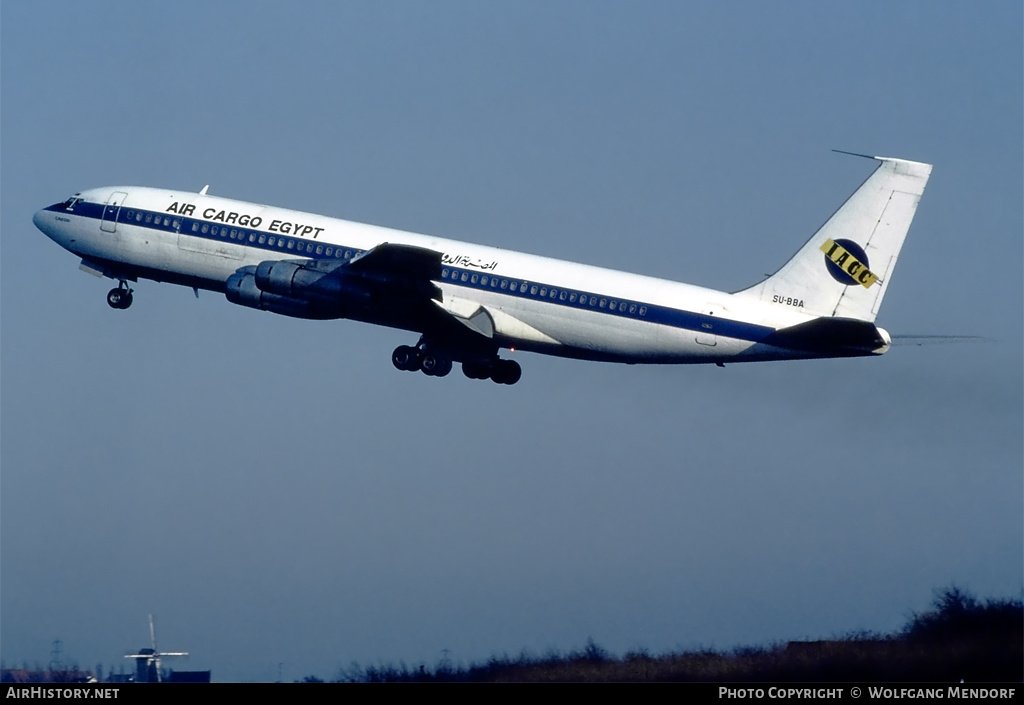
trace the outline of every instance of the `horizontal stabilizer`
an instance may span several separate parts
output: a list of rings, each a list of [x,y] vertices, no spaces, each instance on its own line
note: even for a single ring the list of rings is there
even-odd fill
[[[800,324],[779,330],[759,342],[777,347],[838,357],[860,355],[867,353],[882,353],[889,348],[890,340],[888,334],[870,322],[856,319],[822,317]]]

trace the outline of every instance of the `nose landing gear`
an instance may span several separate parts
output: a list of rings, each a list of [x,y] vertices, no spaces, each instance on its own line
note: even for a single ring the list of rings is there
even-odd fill
[[[107,295],[107,303],[111,308],[123,310],[131,306],[133,299],[133,292],[128,286],[126,280],[120,280],[118,287],[109,291]]]

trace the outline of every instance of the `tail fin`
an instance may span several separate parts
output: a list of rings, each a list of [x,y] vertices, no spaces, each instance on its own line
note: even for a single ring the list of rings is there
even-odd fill
[[[763,301],[799,301],[803,311],[812,315],[851,318],[874,322],[900,252],[933,165],[886,157],[872,157],[882,163],[871,175],[796,254],[778,272],[758,284],[736,294],[740,296],[756,297]]]

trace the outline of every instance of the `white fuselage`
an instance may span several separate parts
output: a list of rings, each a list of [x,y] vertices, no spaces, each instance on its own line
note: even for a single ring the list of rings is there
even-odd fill
[[[334,259],[344,263],[384,243],[414,246],[443,253],[441,278],[436,282],[444,296],[437,305],[456,318],[470,320],[475,311],[486,310],[497,346],[576,358],[634,363],[691,363],[803,358],[824,356],[760,342],[777,330],[810,321],[816,317],[802,311],[799,300],[769,302],[675,282],[569,262],[201,194],[140,187],[108,187],[81,192],[70,209],[64,203],[39,211],[33,221],[50,239],[83,258],[83,267],[111,277],[133,280],[140,277],[224,292],[227,279],[242,267],[271,260]]]

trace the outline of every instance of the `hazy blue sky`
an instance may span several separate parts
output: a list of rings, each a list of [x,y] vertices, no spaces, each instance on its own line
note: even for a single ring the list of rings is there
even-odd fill
[[[581,648],[590,637],[615,653],[822,638],[854,630],[893,631],[951,582],[984,596],[1020,596],[1024,583],[1022,447],[1022,122],[1022,6],[1015,2],[783,3],[432,2],[58,3],[6,0],[0,8],[2,380],[0,654],[8,665],[47,663],[54,638],[82,667],[116,664],[147,641],[146,614],[156,613],[161,646],[193,653],[179,668],[212,669],[215,680],[268,680],[331,675],[348,663],[468,661],[496,653]],[[302,322],[237,307],[214,294],[140,281],[130,311],[111,311],[103,299],[111,284],[78,271],[77,261],[32,227],[32,212],[84,188],[131,183],[211,193],[607,266],[729,290],[747,286],[783,263],[873,169],[871,162],[830,153],[833,147],[936,164],[878,321],[892,333],[985,335],[990,343],[895,348],[883,358],[713,367],[630,367],[516,355],[525,373],[516,387],[396,372],[389,353],[414,335],[350,322]]]

